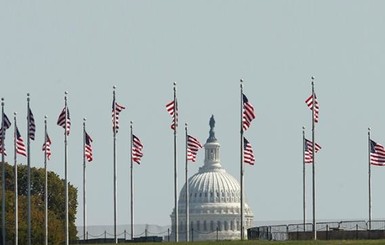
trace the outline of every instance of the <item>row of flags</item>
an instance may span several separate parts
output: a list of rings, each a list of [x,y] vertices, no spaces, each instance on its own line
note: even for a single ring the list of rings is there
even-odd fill
[[[71,122],[68,108],[64,108],[59,115],[57,122],[57,125],[63,127],[63,128],[68,136],[70,133]],[[27,150],[23,139],[17,127],[15,125],[16,153],[26,157],[27,155]],[[134,136],[133,142],[134,142],[132,153],[133,158],[136,163],[140,164],[141,157],[143,156],[142,152],[143,146],[138,137]],[[88,162],[91,162],[93,159],[92,146],[91,144],[93,141],[90,135],[85,131],[85,143],[84,147],[85,151],[85,156]],[[126,108],[116,103],[114,108],[113,106],[113,111],[112,115],[113,119],[113,129],[115,128],[117,133],[119,126],[119,113]],[[29,108],[28,114],[29,120],[28,133],[28,137],[32,140],[36,139],[35,138],[36,127],[33,115],[31,110]],[[51,140],[47,132],[46,134],[44,142],[42,147],[42,151],[45,152],[49,161],[51,154]],[[11,128],[11,123],[6,114],[3,112],[2,123],[3,126],[0,130],[0,135],[5,134],[5,130]],[[0,139],[0,153],[4,152],[6,156],[6,151]],[[5,136],[1,138],[5,138]]]
[[[369,153],[370,163],[371,165],[380,166],[385,166],[385,150],[384,146],[376,142],[369,138]],[[316,95],[314,93],[314,96],[312,95],[305,100],[305,102],[310,110],[313,110],[313,105],[314,107],[314,122],[317,123],[319,122],[319,103],[318,103]],[[308,164],[314,163],[313,162],[313,152],[312,148],[313,144],[312,141],[309,140],[305,138],[304,141],[304,162]],[[321,148],[320,144],[315,143],[315,153],[317,153]]]

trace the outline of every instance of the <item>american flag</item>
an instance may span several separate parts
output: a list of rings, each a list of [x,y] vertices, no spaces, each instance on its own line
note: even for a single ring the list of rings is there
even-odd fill
[[[28,118],[27,116],[28,124],[28,135],[30,139],[35,140],[35,133],[36,129],[34,117],[32,112],[30,108],[28,110]]]
[[[70,128],[71,124],[69,110],[67,106],[67,108],[65,107],[60,114],[57,121],[57,125],[61,126],[62,127],[66,130],[66,134],[69,135],[70,131]],[[67,109],[67,113],[66,114],[66,109]],[[66,117],[67,115],[67,119]]]
[[[197,161],[196,160],[197,153],[199,149],[203,147],[199,141],[195,138],[189,135],[187,135],[187,160],[189,160],[193,162]]]
[[[15,147],[16,153],[24,156],[27,156],[27,153],[25,145],[23,140],[17,127],[16,128],[16,143]]]
[[[381,166],[385,166],[385,151],[384,146],[381,145],[372,140],[370,140],[370,162],[372,165]]]
[[[249,102],[247,97],[243,94],[243,130],[245,131],[250,127],[251,123],[252,120],[255,119],[256,115],[255,114],[253,105]]]
[[[3,114],[2,121],[2,125],[0,129],[0,136],[3,138],[5,138],[5,130],[10,128],[11,124],[10,120],[8,118],[4,112]]]
[[[46,156],[49,161],[51,154],[51,141],[49,136],[48,135],[47,133],[45,136],[45,140],[42,147],[42,151],[46,152]]]
[[[143,157],[142,148],[143,150],[143,145],[140,140],[137,136],[133,135],[132,144],[132,160],[140,165],[141,159]]]
[[[6,151],[2,142],[2,139],[0,139],[0,154],[3,154],[4,153],[5,157],[7,155]]]
[[[305,163],[310,164],[314,163],[313,162],[312,146],[313,147],[312,141],[305,139],[304,154],[304,159]],[[315,146],[315,152],[317,153],[321,148],[321,146],[320,145],[316,143]]]
[[[243,159],[244,163],[247,163],[251,165],[254,165],[255,161],[255,159],[252,147],[248,140],[244,137],[244,146],[243,144],[244,150],[244,155]]]
[[[178,125],[178,108],[176,99],[166,105],[166,108],[169,114],[171,115],[172,119],[171,129],[175,130]]]
[[[313,95],[312,95],[308,98],[305,100],[305,102],[310,110],[313,110],[313,106],[315,103],[314,114],[314,122],[318,123],[319,119],[319,104],[316,96],[314,93],[314,101],[316,102],[313,102]]]
[[[125,109],[125,107],[121,105],[119,105],[116,101],[115,103],[115,99],[113,99],[112,108],[112,118],[113,130],[116,134],[118,132],[119,126],[119,115],[121,111]]]
[[[92,138],[85,132],[85,144],[84,146],[85,156],[88,162],[91,162],[93,159],[93,154],[92,149],[91,142],[93,142]]]

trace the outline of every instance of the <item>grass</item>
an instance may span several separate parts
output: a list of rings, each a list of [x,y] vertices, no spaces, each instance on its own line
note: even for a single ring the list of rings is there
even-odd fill
[[[336,240],[320,241],[322,240],[314,241],[266,241],[254,240],[252,241],[221,241],[199,242],[189,242],[191,243],[183,242],[176,243],[174,242],[163,242],[162,244],[166,243],[168,245],[225,245],[308,245],[306,244],[315,245],[372,245],[379,245],[385,244],[385,240]],[[139,245],[160,245],[160,243],[136,243]],[[133,243],[119,243],[119,245],[133,245]],[[104,244],[107,245],[116,245],[114,244]]]

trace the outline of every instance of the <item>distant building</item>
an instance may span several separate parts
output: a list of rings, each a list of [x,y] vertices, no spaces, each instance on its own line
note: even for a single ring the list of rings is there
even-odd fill
[[[221,164],[219,150],[220,146],[214,132],[215,122],[213,117],[210,118],[210,134],[204,146],[205,152],[205,157],[204,164],[195,175],[189,178],[189,219],[190,223],[189,230],[189,240],[199,241],[206,240],[229,240],[240,239],[240,184],[232,175],[228,174]],[[180,193],[178,202],[179,224],[179,241],[186,241],[186,186],[184,185]],[[244,215],[245,237],[247,228],[251,227],[253,220],[253,212],[245,201]],[[172,225],[171,242],[175,237],[175,225],[174,221],[175,213],[174,209],[170,216]]]

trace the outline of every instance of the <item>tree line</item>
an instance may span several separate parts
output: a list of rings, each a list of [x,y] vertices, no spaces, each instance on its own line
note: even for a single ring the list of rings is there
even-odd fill
[[[48,238],[49,244],[61,244],[65,239],[65,181],[59,177],[55,172],[47,171],[48,187]],[[44,200],[45,192],[45,172],[44,168],[31,168],[31,230],[31,244],[38,245],[44,244],[45,230],[45,204]],[[27,244],[28,238],[28,208],[27,193],[28,189],[27,174],[27,166],[22,165],[18,165],[18,214],[19,218],[18,241],[20,245]],[[14,167],[5,162],[6,208],[5,206],[6,216],[6,239],[9,244],[15,244],[15,176]],[[68,205],[69,219],[69,230],[70,242],[77,239],[77,233],[75,221],[78,203],[77,202],[77,189],[72,185],[68,183],[68,191],[69,201]],[[0,200],[2,201],[2,191],[0,187]],[[3,181],[0,177],[0,185],[1,187]],[[2,168],[2,163],[0,163],[0,171]]]

